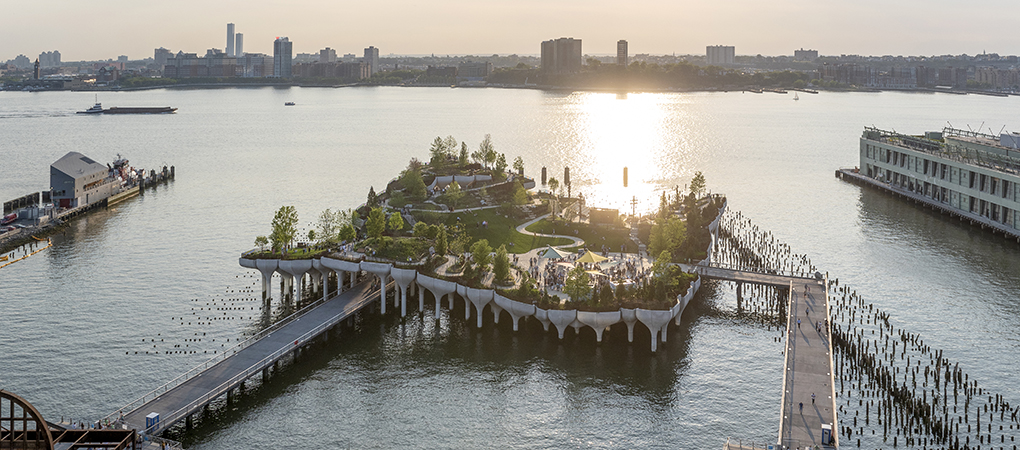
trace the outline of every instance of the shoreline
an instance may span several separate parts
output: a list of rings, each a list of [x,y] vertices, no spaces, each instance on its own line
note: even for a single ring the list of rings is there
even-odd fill
[[[703,88],[621,88],[533,85],[488,84],[490,85],[449,85],[450,89],[505,89],[536,90],[552,92],[584,92],[630,94],[653,93],[710,93],[747,92],[760,94],[773,93],[782,95],[788,93],[783,91],[799,92],[814,94],[825,92],[838,93],[866,93],[899,92],[928,94],[975,95],[998,97],[1020,96],[1020,93],[985,91],[970,89],[900,88],[824,88],[820,87],[802,88],[785,87],[773,88],[750,86],[721,88],[717,87]],[[214,89],[275,87],[280,88],[326,88],[330,89],[368,87],[433,88],[443,88],[447,85],[413,85],[371,84],[363,83],[331,84],[273,83],[261,82],[259,83],[210,83],[176,84],[122,88],[64,89],[33,91],[33,93],[61,91],[80,92],[128,92],[167,89]]]

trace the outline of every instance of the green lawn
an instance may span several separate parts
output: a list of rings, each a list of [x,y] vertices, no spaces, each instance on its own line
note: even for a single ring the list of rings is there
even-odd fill
[[[551,245],[563,245],[571,243],[569,239],[561,238],[535,237],[517,232],[515,227],[519,224],[514,220],[498,214],[495,209],[461,212],[446,214],[446,224],[452,226],[458,223],[457,217],[461,218],[459,222],[473,239],[487,239],[494,249],[505,244],[508,252],[513,253],[523,253],[535,248]],[[488,222],[488,227],[481,226],[483,221]]]
[[[547,219],[543,219],[526,228],[529,231],[545,234],[555,234],[576,236],[584,240],[587,248],[597,251],[601,250],[602,245],[610,246],[610,251],[619,252],[622,243],[625,247],[625,251],[629,253],[637,253],[637,245],[630,239],[629,228],[607,228],[581,223],[561,223],[555,224]]]

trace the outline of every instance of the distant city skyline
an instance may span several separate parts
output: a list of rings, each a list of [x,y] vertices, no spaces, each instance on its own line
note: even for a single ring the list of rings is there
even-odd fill
[[[60,5],[59,13],[48,7],[9,10],[0,33],[0,61],[24,54],[32,58],[44,51],[60,50],[64,61],[115,59],[124,54],[135,60],[150,57],[155,47],[202,54],[211,47],[226,50],[223,36],[227,22],[244,31],[247,52],[272,54],[275,37],[289,36],[295,44],[294,53],[316,53],[327,46],[344,53],[358,53],[370,44],[380,49],[380,55],[444,55],[539,54],[541,41],[568,35],[584,41],[584,54],[615,55],[618,40],[628,40],[630,54],[704,54],[706,46],[723,43],[735,46],[737,55],[792,55],[797,48],[817,49],[820,55],[858,54],[919,56],[994,53],[1020,55],[1020,41],[1015,38],[1014,2],[993,0],[964,3],[936,0],[921,5],[911,2],[804,3],[791,0],[775,2],[713,2],[691,3],[638,0],[620,8],[616,2],[584,2],[577,0],[462,4],[443,0],[427,3],[401,1],[387,6],[385,16],[369,4],[336,4],[305,0],[288,3],[286,8],[260,0],[205,3],[186,0],[167,8],[165,4],[111,0],[100,8],[79,1]],[[83,34],[82,24],[93,24],[103,32]],[[368,17],[372,20],[343,21],[343,27],[335,24],[344,17]]]

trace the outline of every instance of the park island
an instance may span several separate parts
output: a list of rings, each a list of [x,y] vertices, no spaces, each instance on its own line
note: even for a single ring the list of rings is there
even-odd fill
[[[601,343],[604,330],[618,323],[627,326],[629,342],[634,342],[634,326],[640,323],[649,331],[651,350],[666,339],[669,323],[678,319],[702,282],[691,268],[710,258],[713,235],[725,206],[725,197],[706,195],[704,177],[697,173],[689,192],[663,192],[658,212],[650,217],[622,216],[615,210],[588,207],[583,196],[569,197],[569,169],[562,184],[554,178],[543,179],[542,190],[533,178],[525,176],[520,156],[509,167],[505,155],[495,152],[488,135],[474,153],[451,137],[434,139],[427,163],[414,158],[379,194],[371,186],[365,203],[352,210],[324,210],[309,230],[299,230],[298,212],[286,205],[275,213],[268,235],[255,238],[256,248],[241,255],[240,265],[261,271],[264,301],[272,301],[272,276],[280,275],[280,300],[301,306],[338,295],[366,281],[377,291],[378,310],[385,315],[389,301],[402,317],[407,316],[409,299],[417,298],[418,312],[424,315],[427,305],[434,305],[433,316],[439,320],[444,298],[450,310],[462,303],[466,320],[474,314],[478,328],[489,310],[495,322],[508,315],[516,332],[523,318],[539,321],[545,333],[555,331],[561,340],[570,327],[579,335],[585,327],[592,330],[591,338]]]

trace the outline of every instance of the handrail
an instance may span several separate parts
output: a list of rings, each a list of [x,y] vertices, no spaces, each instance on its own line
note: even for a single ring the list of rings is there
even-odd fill
[[[254,334],[245,340],[200,364],[192,368],[186,372],[123,406],[102,419],[111,419],[116,415],[135,410],[154,398],[187,381],[211,366],[216,364],[259,340],[266,335],[271,333],[303,316],[316,307],[330,299],[319,298],[297,311],[279,320],[270,326]]]
[[[178,420],[195,406],[203,404],[222,395],[222,391],[237,383],[250,377],[263,368],[268,361],[274,361],[280,357],[292,351],[293,347],[288,346],[279,349],[213,389],[198,399],[179,409],[169,414],[165,420],[161,419],[160,422],[144,430],[147,434],[153,431],[157,431],[163,424],[172,423]],[[296,346],[319,334],[325,329],[335,325],[339,317],[344,316],[348,312],[342,311],[296,339],[294,345]],[[375,289],[368,292],[366,299],[373,297],[381,289]]]
[[[783,427],[787,420],[785,420],[786,400],[786,395],[788,384],[788,367],[790,359],[790,354],[792,350],[792,345],[795,340],[791,338],[793,310],[793,282],[791,279],[788,293],[787,306],[787,322],[786,341],[784,342],[783,389],[781,397],[780,410],[780,421],[778,443],[782,444],[784,438]],[[792,402],[791,404],[791,415],[792,413]]]
[[[703,262],[696,265],[697,266],[711,268],[715,268],[767,275],[773,275],[817,281],[817,279],[809,275],[798,275],[792,271],[781,269],[773,269],[757,268],[746,266],[713,262],[709,263],[705,263]]]

